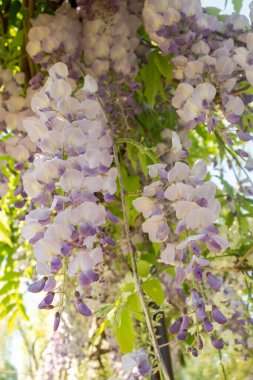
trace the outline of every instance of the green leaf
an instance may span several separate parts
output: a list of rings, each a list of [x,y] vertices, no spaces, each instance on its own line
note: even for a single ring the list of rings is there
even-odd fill
[[[234,219],[234,216],[232,212],[231,211],[226,215],[225,222],[226,220],[226,224],[229,228],[233,223]]]
[[[221,10],[219,8],[215,7],[205,7],[206,12],[211,15],[218,16],[220,14]]]
[[[139,151],[138,153],[138,157],[142,173],[144,174],[147,179],[148,176],[148,165],[152,164],[151,162],[147,163],[147,155],[146,155]]]
[[[172,81],[173,77],[173,66],[170,61],[171,57],[171,55],[168,55],[164,56],[157,52],[154,59],[156,65],[161,74],[166,78],[166,85],[167,85]]]
[[[220,180],[224,187],[224,189],[228,195],[232,198],[233,198],[234,194],[234,190],[232,186],[225,180],[221,177]]]
[[[136,172],[137,169],[137,161],[136,159],[137,149],[134,145],[128,144],[126,145],[126,149],[127,157],[129,158],[131,165]]]
[[[156,96],[159,94],[161,95],[163,99],[166,99],[165,91],[164,90],[161,75],[161,73],[156,64],[155,60],[157,55],[156,51],[150,53],[148,62],[140,71],[140,78],[141,80],[144,84],[144,95],[148,103],[149,104],[153,107],[155,103]]]
[[[135,292],[128,297],[125,306],[126,308],[133,313],[134,318],[142,320],[142,310],[137,292]]]
[[[10,238],[10,232],[8,228],[7,226],[6,228],[6,224],[5,226],[0,220],[0,241],[10,246],[11,247],[13,246],[12,242]]]
[[[15,309],[12,313],[8,321],[7,326],[7,331],[9,335],[12,333],[15,327],[17,320],[19,311],[17,310],[19,309]]]
[[[15,291],[18,287],[19,286],[19,282],[7,282],[2,288],[1,286],[0,292],[0,296],[5,295],[5,294],[10,292],[10,290],[14,290],[15,288]]]
[[[11,47],[14,48],[19,47],[17,46],[22,46],[24,37],[24,32],[23,30],[19,30],[16,35],[13,39],[11,43]],[[20,56],[20,53],[19,54]]]
[[[1,278],[0,276],[0,281],[9,281],[15,279],[19,279],[17,278],[21,277],[21,273],[17,272],[13,272],[12,271],[5,273]]]
[[[242,7],[243,1],[244,0],[232,0],[233,5],[235,12],[238,12],[239,13]]]
[[[19,303],[21,304],[18,304],[18,310],[22,318],[28,321],[29,321],[29,318],[26,312],[26,310],[23,303]]]
[[[115,330],[116,336],[120,349],[123,353],[131,352],[133,350],[134,346],[135,337],[134,324],[131,316],[131,312],[127,310],[123,309],[122,308],[118,314],[119,320],[119,322],[116,326]]]
[[[143,260],[139,260],[137,263],[138,272],[141,278],[142,277],[147,277],[149,274],[150,268],[150,264]]]
[[[159,306],[161,306],[165,299],[164,294],[162,287],[162,286],[159,280],[155,278],[153,278],[148,280],[143,283],[143,289],[152,300]]]

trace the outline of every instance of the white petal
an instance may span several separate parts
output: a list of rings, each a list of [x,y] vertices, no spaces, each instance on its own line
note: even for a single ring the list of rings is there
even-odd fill
[[[64,79],[66,79],[68,76],[68,69],[67,65],[61,62],[59,62],[55,64],[49,69],[49,74],[52,79],[58,79],[60,77]]]
[[[162,262],[166,264],[169,264],[175,261],[176,248],[174,244],[167,244],[166,248],[161,252],[161,256],[160,259],[157,260],[160,262]]]
[[[88,74],[88,75],[85,76],[84,85],[84,90],[88,92],[93,93],[97,92],[98,88],[97,82],[96,81],[92,76]]]
[[[83,176],[81,172],[75,169],[66,169],[64,173],[60,178],[59,184],[63,191],[65,192],[69,192],[72,190],[77,190],[81,188],[83,183]]]
[[[134,199],[132,203],[136,210],[142,213],[145,218],[147,218],[152,215],[154,209],[156,205],[156,203],[152,200],[146,197],[142,197],[144,196]]]
[[[202,208],[200,207],[199,209],[191,211],[185,218],[185,222],[188,228],[195,230],[200,230],[198,229],[206,228],[212,224],[213,223],[214,223],[217,218],[217,215],[211,210],[206,208]]]
[[[165,198],[171,201],[182,200],[182,199],[186,200],[191,200],[193,194],[193,190],[194,190],[192,186],[184,184],[185,183],[177,183],[170,186],[166,189],[166,190],[164,194]]]

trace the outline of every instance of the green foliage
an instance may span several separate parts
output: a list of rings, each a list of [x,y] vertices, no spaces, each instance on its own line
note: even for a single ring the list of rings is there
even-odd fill
[[[164,82],[167,87],[172,80],[172,70],[173,66],[170,62],[171,56],[162,56],[158,50],[154,50],[149,56],[148,63],[144,67],[140,69],[139,75],[139,79],[143,84],[144,92],[144,96],[148,104],[152,107],[154,106],[156,99],[158,95],[164,100],[166,100],[166,96]]]
[[[241,9],[243,4],[243,0],[232,0],[233,5],[235,12],[238,12],[239,13]]]
[[[159,306],[161,306],[163,303],[165,299],[164,294],[161,283],[160,282],[157,278],[153,278],[146,280],[143,284],[143,289],[152,300]]]

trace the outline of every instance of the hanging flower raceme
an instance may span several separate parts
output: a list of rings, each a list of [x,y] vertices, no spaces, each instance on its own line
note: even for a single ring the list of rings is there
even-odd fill
[[[247,17],[236,13],[227,17],[222,21],[213,15],[209,15],[202,7],[200,1],[164,1],[146,0],[144,5],[143,14],[144,25],[152,41],[156,42],[163,54],[172,53],[173,77],[180,82],[172,96],[172,104],[176,109],[181,124],[185,129],[190,129],[200,124],[205,124],[210,132],[215,131],[217,125],[223,125],[220,132],[225,144],[234,145],[231,136],[242,141],[249,141],[253,139],[249,132],[251,127],[250,122],[242,127],[242,117],[248,113],[249,106],[252,101],[252,95],[243,93],[249,88],[244,82],[253,83],[253,66],[252,62],[253,40],[253,33],[249,32],[250,22]],[[238,149],[238,155],[248,157],[247,153]]]
[[[29,41],[26,48],[28,53],[36,64],[40,64],[43,71],[48,70],[51,65],[56,62],[61,61],[68,65],[70,71],[69,74],[72,78],[80,78],[81,73],[78,67],[78,63],[80,60],[81,52],[80,48],[81,36],[81,23],[78,17],[77,11],[71,8],[69,4],[65,3],[60,7],[59,7],[54,15],[43,13],[36,18],[31,20],[32,26],[28,33]],[[38,88],[44,75],[40,73],[31,79],[31,84],[34,88]]]
[[[33,90],[29,89],[26,92],[26,97],[24,97],[25,89],[25,78],[24,73],[20,72],[13,74],[7,69],[0,67],[0,81],[1,85],[0,94],[0,127],[3,139],[0,145],[1,156],[11,156],[15,161],[15,170],[22,172],[27,161],[32,161],[36,148],[35,144],[28,137],[23,125],[23,120],[31,114],[30,105],[30,98]],[[8,184],[9,180],[1,171],[0,182],[0,196],[4,196],[9,190]],[[24,204],[24,199],[17,201],[16,206],[22,208]],[[19,186],[16,190],[15,195],[20,195],[23,189]],[[4,160],[3,163],[5,165]]]
[[[95,1],[91,4],[89,4],[87,8],[83,7],[83,34],[82,43],[84,51],[84,60],[89,72],[98,77],[102,75],[106,76],[111,67],[117,74],[125,75],[136,74],[137,70],[137,59],[134,51],[139,43],[139,41],[136,35],[137,29],[142,24],[136,15],[128,13],[127,4],[121,1],[117,1],[107,2]]]
[[[151,178],[157,178],[157,180],[144,188],[143,195],[132,202],[137,211],[141,212],[146,220],[142,225],[143,232],[147,233],[151,241],[155,243],[164,243],[159,262],[175,267],[176,283],[181,284],[190,277],[197,288],[192,288],[192,307],[196,315],[197,324],[203,324],[203,329],[209,333],[213,328],[206,312],[206,303],[212,305],[211,319],[219,324],[225,323],[226,319],[211,299],[207,301],[202,298],[202,294],[199,290],[199,283],[205,286],[210,290],[216,292],[221,288],[223,282],[210,271],[210,262],[200,254],[206,249],[214,253],[220,253],[228,247],[227,241],[218,234],[218,229],[214,225],[219,215],[220,209],[220,204],[215,198],[216,185],[210,181],[204,182],[207,172],[206,163],[202,160],[198,160],[191,169],[186,163],[176,162],[173,168],[166,172],[166,164],[157,164],[149,166],[149,174]],[[170,333],[176,334],[179,340],[187,339],[187,330],[192,326],[192,320],[188,316],[188,312],[185,308],[184,314],[171,327]],[[177,224],[174,231],[169,230],[168,219],[173,220],[173,213]],[[167,242],[169,237],[171,241]]]
[[[32,99],[32,109],[36,115],[27,119],[24,124],[30,138],[38,146],[38,153],[35,158],[33,165],[23,176],[23,182],[24,190],[31,199],[32,209],[26,217],[26,222],[21,234],[34,246],[34,253],[37,263],[37,272],[44,277],[34,284],[30,285],[29,290],[35,292],[46,291],[46,295],[40,304],[38,308],[51,309],[56,291],[63,296],[69,286],[68,278],[78,278],[79,287],[74,296],[77,311],[81,314],[87,316],[92,312],[83,301],[84,289],[94,282],[100,280],[96,268],[103,260],[103,255],[109,245],[113,244],[112,240],[106,234],[103,228],[108,218],[113,219],[99,199],[111,200],[116,190],[117,169],[111,167],[113,160],[111,149],[112,145],[100,105],[94,93],[97,89],[96,83],[89,75],[85,79],[85,87],[72,95],[75,88],[68,76],[68,67],[63,63],[57,63],[49,69],[49,77],[44,86]],[[56,327],[57,329],[60,316],[56,313]]]

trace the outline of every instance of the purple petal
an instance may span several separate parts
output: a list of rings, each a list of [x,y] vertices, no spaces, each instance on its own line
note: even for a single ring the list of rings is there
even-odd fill
[[[252,140],[252,136],[249,134],[239,130],[238,129],[237,134],[238,136],[241,141],[247,142],[251,140]]]
[[[195,290],[197,289],[193,289],[191,295],[192,293],[192,302],[193,306],[198,306],[202,304],[202,301],[197,291]]]
[[[62,263],[60,258],[58,257],[54,257],[51,261],[51,271],[52,273],[56,273],[58,270],[62,268]]]
[[[245,151],[241,149],[239,149],[238,148],[237,153],[242,157],[248,158],[249,156],[249,154]]]
[[[108,220],[109,220],[113,223],[117,224],[119,221],[119,219],[113,214],[108,210],[106,213]]]
[[[183,221],[179,221],[176,227],[175,233],[178,234],[180,234],[185,230],[186,226],[185,222]]]
[[[217,349],[222,349],[224,347],[224,343],[220,340],[219,340],[212,336],[211,339],[212,345]]]
[[[54,325],[53,330],[56,331],[57,331],[60,323],[60,313],[58,312],[56,312],[54,321]]]
[[[200,335],[199,334],[198,341],[198,346],[199,350],[202,350],[204,346],[203,340],[202,339]]]
[[[204,321],[203,326],[205,331],[208,333],[212,331],[213,330],[213,326],[212,324],[206,316],[204,319]]]
[[[55,293],[53,292],[49,292],[44,299],[44,302],[48,305],[50,305],[53,301]]]
[[[61,249],[61,253],[65,256],[69,256],[71,254],[71,250],[72,248],[69,244],[65,243],[63,243]]]
[[[219,291],[222,285],[222,281],[215,276],[210,272],[208,272],[206,273],[207,279],[207,281],[211,289],[215,291]]]
[[[91,311],[82,301],[78,300],[77,303],[77,310],[81,315],[86,316],[91,316],[92,312]]]
[[[200,252],[201,254],[201,250],[200,248],[196,242],[191,242],[190,244],[190,248],[193,253],[197,256],[199,256]]]
[[[198,357],[198,352],[196,348],[192,348],[192,351],[191,352],[192,356],[197,357]]]
[[[83,287],[87,287],[89,286],[91,282],[89,278],[86,273],[82,272],[81,272],[78,279],[79,280],[79,284]]]
[[[203,301],[202,301],[201,305],[198,306],[196,310],[196,314],[198,322],[202,322],[206,316],[205,307],[205,305]]]
[[[187,337],[187,330],[183,330],[185,331],[180,331],[177,335],[177,339],[180,340],[185,340]]]
[[[51,305],[53,301],[54,297],[54,293],[53,292],[49,292],[40,303],[38,306],[39,309],[48,309],[53,308],[53,305]]]
[[[173,334],[177,334],[179,332],[183,319],[182,317],[181,317],[177,319],[172,325],[169,330],[170,333]]]
[[[91,282],[95,282],[99,280],[99,276],[98,273],[96,273],[93,269],[89,269],[86,274],[87,274],[87,275]]]
[[[115,196],[108,193],[106,193],[105,192],[104,197],[105,202],[109,203],[114,201],[115,200]]]
[[[43,290],[46,292],[47,292],[51,291],[55,289],[57,283],[56,282],[55,278],[53,277],[49,277],[47,280]]]
[[[196,281],[201,282],[202,280],[202,270],[200,266],[199,265],[195,265],[194,270],[193,269],[194,276],[196,280]]]
[[[182,325],[181,323],[180,330],[187,330],[189,328],[190,322],[190,318],[187,316],[189,315],[185,315],[183,318]]]
[[[138,365],[138,367],[137,367],[140,374],[140,375],[145,377],[146,376],[152,371],[152,368],[148,360],[149,359],[144,359],[146,360],[142,360]]]
[[[29,243],[33,245],[37,242],[44,236],[43,232],[39,231],[41,232],[37,232],[29,241]]]
[[[212,307],[212,312],[211,314],[214,321],[220,324],[225,324],[227,321],[226,317],[222,314],[220,310],[215,306]]]
[[[48,278],[47,277],[43,277],[43,278],[37,281],[32,284],[29,285],[27,290],[30,292],[34,293],[38,293],[42,291],[44,288],[46,282]]]

